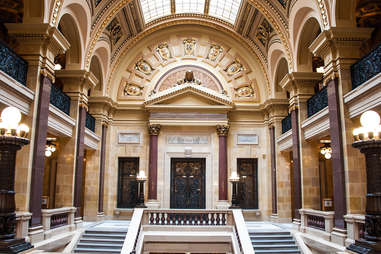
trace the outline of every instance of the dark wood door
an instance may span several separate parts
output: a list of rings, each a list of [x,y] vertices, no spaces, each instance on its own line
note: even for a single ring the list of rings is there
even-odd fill
[[[240,176],[239,192],[240,202],[240,207],[244,209],[258,209],[258,189],[257,168],[258,160],[255,158],[251,158],[247,159],[237,159],[237,164],[238,172]]]
[[[184,209],[205,209],[205,159],[201,158],[173,158],[171,161],[171,208]]]
[[[119,174],[118,179],[117,208],[133,208],[136,206],[138,195],[138,190],[137,185],[136,178],[139,168],[139,158],[119,158],[119,168],[118,172]]]

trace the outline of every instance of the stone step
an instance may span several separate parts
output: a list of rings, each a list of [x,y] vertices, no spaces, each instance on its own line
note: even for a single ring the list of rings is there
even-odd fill
[[[116,230],[98,230],[92,229],[89,229],[85,230],[85,233],[96,234],[118,234],[123,235],[127,234],[128,230],[114,231]]]
[[[274,250],[276,251],[272,250],[255,250],[255,252],[256,254],[260,253],[273,254],[285,253],[292,254],[300,254],[301,252],[297,249],[295,250]]]
[[[104,248],[94,249],[96,248],[77,248],[73,251],[76,253],[90,253],[88,254],[97,253],[105,253],[120,254],[121,252],[121,248],[120,250]]]
[[[293,244],[296,242],[292,239],[288,240],[275,240],[277,241],[271,240],[251,240],[251,241],[253,245],[256,244],[261,244],[259,245],[264,244],[274,245],[281,244]]]
[[[123,243],[105,243],[93,242],[89,243],[83,242],[81,242],[77,244],[77,248],[104,248],[119,249],[121,250],[123,246]]]
[[[299,247],[295,244],[285,244],[269,245],[270,244],[263,245],[259,245],[257,244],[253,247],[256,249],[296,249]]]
[[[121,239],[125,239],[125,235],[127,234],[120,235],[122,234],[105,233],[107,234],[103,233],[90,233],[90,234],[85,232],[82,237],[100,238],[106,238]]]
[[[250,236],[250,239],[253,240],[274,240],[272,241],[281,240],[293,240],[293,237],[290,235],[257,235],[253,236]]]
[[[250,236],[255,235],[291,235],[290,232],[286,231],[249,231],[249,234]]]
[[[87,238],[81,238],[79,242],[82,243],[97,243],[114,244],[122,244],[124,243],[124,239],[120,239],[104,238],[91,238],[85,237]]]

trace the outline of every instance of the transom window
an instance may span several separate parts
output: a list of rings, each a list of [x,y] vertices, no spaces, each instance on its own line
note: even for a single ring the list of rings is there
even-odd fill
[[[169,0],[140,0],[141,5],[144,19],[146,23],[158,18],[172,14],[175,9],[175,13],[196,13],[203,14],[205,9],[209,9],[209,12],[205,14],[222,19],[232,24],[234,24],[236,20],[242,0],[212,0],[208,1],[204,0],[177,0],[173,1]],[[209,4],[208,8],[204,5]]]
[[[177,0],[175,1],[176,7],[176,13],[204,13],[205,4],[205,0]]]

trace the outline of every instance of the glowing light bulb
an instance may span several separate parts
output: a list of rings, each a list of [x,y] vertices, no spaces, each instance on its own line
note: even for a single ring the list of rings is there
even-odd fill
[[[49,157],[53,154],[52,153],[50,150],[46,150],[45,152],[45,156],[48,157]]]
[[[326,148],[322,148],[321,151],[320,151],[323,156],[326,152]]]
[[[378,113],[374,111],[367,111],[363,113],[360,118],[361,125],[365,128],[369,130],[373,130],[379,126],[380,124],[380,117]]]
[[[19,123],[21,119],[21,114],[19,110],[15,107],[7,107],[2,111],[1,116],[2,121],[9,126],[6,128],[11,129],[17,129]]]
[[[331,159],[332,156],[331,153],[327,153],[324,155],[326,159]]]
[[[17,131],[17,135],[21,137],[26,137],[29,132],[29,127],[27,126],[28,125],[22,124],[18,126]]]

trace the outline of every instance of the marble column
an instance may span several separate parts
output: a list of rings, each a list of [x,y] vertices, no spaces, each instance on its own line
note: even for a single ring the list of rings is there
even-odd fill
[[[31,221],[30,223],[31,227],[37,227],[42,225],[41,209],[42,197],[43,178],[44,172],[45,154],[45,150],[47,134],[48,122],[50,99],[50,94],[52,82],[48,77],[43,76],[40,84],[38,100],[37,111],[37,115],[36,120],[34,141],[32,169],[29,207],[32,214]]]
[[[299,211],[302,207],[302,200],[301,177],[301,169],[300,148],[299,127],[298,110],[299,109],[295,109],[291,111],[292,138],[293,144],[292,148],[293,160],[293,180],[292,178],[294,188],[293,189],[294,191],[292,197],[292,203],[293,209],[292,214],[293,218],[300,219],[300,215]]]
[[[269,129],[270,141],[271,161],[271,165],[272,193],[272,213],[273,215],[277,215],[278,211],[277,210],[277,189],[276,164],[276,160],[275,141],[275,127],[273,126],[272,125]]]
[[[222,201],[226,201],[228,200],[227,195],[227,182],[228,184],[227,177],[227,138],[229,130],[229,125],[217,125],[216,127],[217,133],[219,137],[219,190],[219,200]]]
[[[76,154],[75,171],[75,175],[74,198],[74,205],[77,209],[76,213],[76,217],[83,217],[83,210],[82,212],[83,204],[83,173],[84,147],[85,126],[86,118],[86,109],[84,105],[80,105],[79,110],[77,140]]]
[[[107,127],[104,123],[102,126],[101,152],[100,157],[101,155],[100,162],[100,167],[99,184],[99,188],[98,207],[98,214],[103,214],[104,212],[104,206],[103,202],[104,196],[104,184],[105,166],[106,146]]]
[[[157,124],[153,124],[148,126],[149,135],[150,135],[149,157],[149,174],[148,179],[149,177],[148,184],[148,199],[151,200],[157,200],[157,171],[158,149],[158,136],[160,132],[161,126]]]
[[[330,131],[332,154],[333,180],[333,188],[334,210],[335,211],[334,218],[334,224],[336,228],[345,229],[344,215],[345,215],[347,210],[346,203],[345,176],[344,162],[343,143],[342,129],[341,124],[340,109],[338,91],[338,85],[337,78],[333,80],[329,81],[327,87],[328,91],[328,103],[329,113]]]

